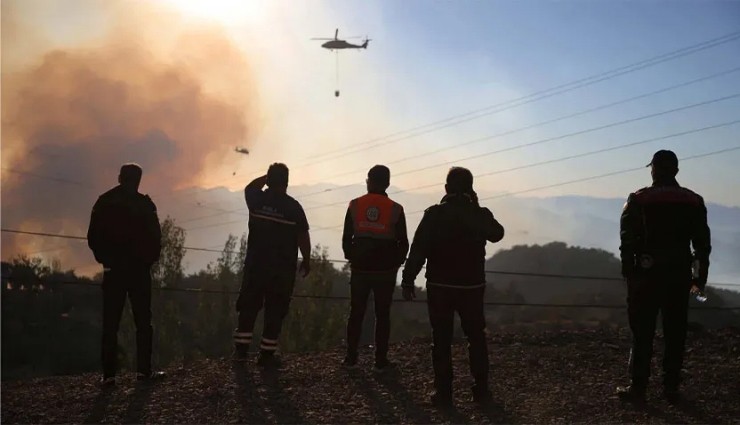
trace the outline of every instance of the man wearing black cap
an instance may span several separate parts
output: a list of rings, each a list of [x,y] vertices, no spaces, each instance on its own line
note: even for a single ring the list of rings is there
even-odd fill
[[[279,367],[281,363],[276,354],[279,336],[283,321],[288,312],[298,267],[305,278],[310,271],[310,243],[309,226],[302,206],[293,198],[286,193],[289,179],[289,170],[285,164],[275,163],[269,167],[266,175],[256,178],[245,187],[245,198],[249,213],[249,232],[242,285],[236,307],[239,314],[237,328],[234,332],[235,360],[244,362],[253,337],[253,330],[258,312],[265,306],[264,321],[258,365],[268,367]],[[298,249],[303,258],[299,268],[297,261]]]
[[[631,385],[617,388],[617,393],[622,400],[644,402],[649,377],[657,313],[661,311],[665,343],[663,362],[663,387],[665,396],[671,403],[680,400],[679,386],[687,327],[688,302],[689,294],[701,292],[706,286],[711,248],[706,209],[702,197],[678,184],[675,177],[678,172],[678,159],[672,151],[662,150],[655,153],[650,164],[653,184],[629,195],[621,216],[620,225],[622,273],[628,284],[628,315],[633,338],[630,362]]]
[[[103,298],[103,315],[101,356],[103,367],[102,385],[114,385],[117,368],[117,335],[126,298],[130,300],[136,331],[137,361],[137,381],[150,381],[164,376],[163,372],[153,372],[151,366],[152,344],[153,331],[151,321],[151,267],[160,258],[161,242],[161,230],[155,205],[149,197],[138,192],[143,170],[137,164],[129,163],[122,166],[118,177],[119,185],[100,196],[93,207],[87,237],[89,248],[93,251],[95,258],[104,268],[102,288]]]
[[[390,184],[390,170],[382,165],[376,165],[369,170],[366,182],[368,194],[351,201],[346,214],[342,242],[344,254],[351,267],[351,293],[350,310],[347,327],[347,354],[343,362],[346,367],[356,367],[358,359],[358,346],[369,293],[373,292],[376,321],[375,328],[375,368],[379,371],[385,370],[394,365],[387,358],[390,332],[390,311],[398,270],[405,260],[409,246],[404,212],[402,206],[389,198],[386,191]]]
[[[473,175],[469,170],[461,167],[453,167],[448,173],[445,187],[446,193],[440,204],[434,205],[427,209],[415,234],[410,253],[403,272],[402,286],[404,299],[409,300],[415,297],[414,281],[426,261],[427,299],[429,318],[432,328],[433,344],[432,355],[435,392],[432,396],[434,406],[447,407],[452,404],[452,387],[453,375],[451,350],[455,311],[460,317],[461,325],[469,343],[470,371],[474,379],[473,400],[482,403],[489,401],[491,396],[488,386],[488,353],[485,335],[484,298],[486,280],[485,271],[486,241],[497,242],[504,237],[504,228],[495,219],[490,210],[479,206],[477,196],[473,189]]]

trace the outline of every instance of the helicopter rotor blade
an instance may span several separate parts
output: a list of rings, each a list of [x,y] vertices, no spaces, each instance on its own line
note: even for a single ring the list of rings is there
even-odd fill
[[[335,40],[332,38],[310,38],[310,40]]]

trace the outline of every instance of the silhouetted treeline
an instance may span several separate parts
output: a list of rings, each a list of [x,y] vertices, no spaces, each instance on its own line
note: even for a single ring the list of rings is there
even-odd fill
[[[2,379],[98,371],[102,309],[99,275],[92,279],[75,275],[74,271],[63,271],[59,263],[46,264],[41,259],[20,256],[2,265]],[[183,271],[185,233],[169,218],[163,221],[163,257],[153,270],[155,288],[152,305],[155,330],[154,362],[162,367],[174,362],[186,363],[202,357],[213,358],[231,356],[232,334],[236,320],[235,303],[241,280],[246,237],[229,236],[219,257],[204,270],[186,276]],[[317,351],[341,344],[344,339],[348,301],[343,299],[303,298],[299,296],[344,297],[349,295],[349,274],[346,267],[329,261],[325,250],[315,247],[312,272],[305,280],[297,278],[295,293],[280,341],[282,351]],[[626,290],[621,280],[592,280],[489,274],[486,301],[515,303],[596,304],[625,305]],[[604,250],[570,247],[560,241],[544,245],[518,246],[498,252],[488,260],[486,269],[513,272],[619,277],[619,260]],[[554,327],[575,323],[596,326],[626,325],[625,309],[573,308],[550,308],[519,306],[491,306],[485,310],[490,332],[505,326]],[[392,306],[392,341],[429,335],[428,316],[424,302],[408,303],[397,301]],[[132,369],[135,356],[135,334],[130,309],[126,308],[119,335],[119,355],[124,368]],[[690,319],[708,326],[721,326],[739,321],[737,311],[691,311]],[[740,305],[740,293],[709,288],[707,306]],[[365,344],[372,340],[372,303],[369,304],[363,335]],[[182,289],[202,289],[224,293],[186,291]],[[423,301],[426,293],[418,290],[418,300]],[[262,330],[259,322],[255,331]]]

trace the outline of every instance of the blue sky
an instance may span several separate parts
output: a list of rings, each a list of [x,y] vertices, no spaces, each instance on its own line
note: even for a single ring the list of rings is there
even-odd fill
[[[331,3],[352,27],[374,24],[368,31],[375,38],[368,53],[376,66],[363,72],[382,73],[381,93],[388,99],[386,111],[406,126],[387,128],[388,133],[494,104],[642,60],[739,30],[740,6],[737,2],[591,2],[581,1],[559,2],[530,1],[516,2],[409,2],[375,3],[371,19],[357,11],[357,4]],[[414,141],[420,144],[450,145],[663,88],[740,66],[740,41],[736,41],[512,110],[441,131]],[[737,98],[522,151],[516,154],[489,157],[467,163],[478,170],[491,169],[500,158],[502,163],[526,163],[534,158],[546,159],[730,121],[739,117],[740,105]],[[704,101],[740,92],[740,74],[735,73],[603,111],[449,153],[444,157],[455,158],[489,151],[496,147],[527,142]],[[529,184],[552,176],[579,177],[643,164],[657,148],[672,147],[682,157],[740,144],[737,125],[576,161],[530,170],[519,178]],[[707,192],[712,201],[740,206],[740,196],[727,186],[715,187],[716,180],[740,182],[740,174],[734,167],[740,153],[734,153],[684,164],[681,177],[685,184]],[[630,188],[648,183],[648,173],[617,177],[619,191],[587,186],[578,193],[613,197]],[[485,182],[493,190],[507,190],[507,186]],[[389,153],[378,150],[378,160]]]

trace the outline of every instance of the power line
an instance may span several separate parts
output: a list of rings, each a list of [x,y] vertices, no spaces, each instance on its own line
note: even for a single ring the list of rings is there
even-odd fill
[[[467,161],[473,159],[477,159],[524,148],[548,143],[594,132],[657,117],[708,105],[733,99],[740,97],[740,93],[737,93],[700,102],[649,114],[642,115],[627,119],[585,129],[569,133],[503,148],[497,149],[483,153],[441,162],[434,164],[395,173],[396,177],[415,173],[435,168],[441,166]],[[348,184],[332,189],[333,193],[334,192],[354,186],[354,184]],[[300,199],[304,199],[309,196],[326,193],[326,190],[305,195]],[[307,209],[321,208],[323,206],[318,206]]]
[[[383,140],[406,133],[445,123],[444,126],[425,131],[421,133],[412,134],[385,144],[414,137],[494,113],[489,110],[518,102],[523,102],[508,107],[508,109],[539,100],[629,73],[633,72],[671,60],[734,41],[740,37],[740,32],[735,32],[666,53],[617,68],[567,83],[536,92],[525,96],[450,117],[437,121],[348,146],[315,156],[319,157],[375,141]],[[64,183],[84,185],[83,183],[58,178],[3,168],[11,172],[21,173]],[[213,209],[225,213],[240,214],[235,211],[230,211],[198,204],[198,207]],[[163,197],[165,199],[177,196],[186,196],[172,193]],[[208,190],[202,189],[188,195],[192,195]],[[471,115],[479,114],[485,112],[485,114],[470,118]],[[466,117],[466,119],[458,122],[448,123]],[[192,218],[192,221],[210,216]],[[703,80],[699,80],[686,83],[686,85]],[[713,75],[705,78],[713,78],[720,75]],[[735,71],[731,70],[726,73]]]
[[[40,174],[35,173],[6,167],[2,167],[2,170],[15,174],[24,175],[36,178],[59,182],[60,183],[69,184],[86,187],[87,188],[93,189],[93,187],[87,184],[78,181],[62,178]]]
[[[546,125],[598,111],[610,108],[637,100],[663,93],[734,73],[740,71],[740,67],[730,69],[674,85],[657,90],[590,108],[533,124],[496,134],[473,139],[469,141],[436,149],[431,151],[408,156],[385,163],[387,165],[391,165],[411,160],[417,160],[420,158],[474,144],[506,136]],[[363,170],[352,170],[324,177],[328,179],[345,176],[365,171]],[[328,189],[323,191],[314,192],[301,196],[303,198],[317,194],[333,191],[335,189]]]
[[[619,277],[611,276],[581,275],[575,275],[548,273],[518,272],[514,271],[492,270],[484,270],[485,274],[531,277],[568,279],[575,280],[590,280],[613,281],[622,281],[623,279]],[[21,230],[2,228],[1,232],[38,236],[77,240],[85,240],[88,238],[81,236],[37,232],[21,231]],[[239,251],[231,251],[185,246],[185,250],[201,251],[208,252],[237,254]],[[347,264],[348,260],[329,259],[325,259],[321,261],[340,264]],[[710,285],[732,286],[740,286],[740,284],[712,282]]]
[[[612,309],[626,309],[627,305],[611,304],[588,304],[548,303],[498,302],[489,301],[482,303],[487,306],[533,307],[556,308],[589,308]],[[207,293],[210,294],[223,294],[236,295],[240,293],[239,291],[229,290],[228,291],[200,288],[157,287],[156,287],[152,290],[180,292],[195,294]],[[335,300],[345,301],[350,300],[350,296],[326,295],[298,294],[293,294],[292,298],[304,299]],[[694,307],[689,307],[694,310],[740,310],[740,306],[714,306]],[[62,285],[73,285],[93,287],[100,287],[99,283],[93,283],[74,281],[53,282]],[[426,300],[415,299],[411,301],[406,301],[402,299],[393,299],[397,302],[426,303]]]
[[[371,146],[375,147],[415,137],[491,114],[490,110],[512,104],[508,109],[553,96],[643,69],[668,61],[689,55],[740,39],[740,30],[731,33],[672,51],[617,68],[529,94],[524,96],[449,117],[426,124],[353,144],[331,151],[316,155],[310,159],[316,159],[358,146],[388,139],[408,133],[424,129],[425,130]],[[325,162],[336,157],[313,161],[299,165],[297,169],[305,168],[307,166]],[[233,177],[220,182],[222,183],[233,180]],[[199,193],[208,189],[204,189],[191,194]],[[484,114],[479,116],[469,117],[477,114]],[[252,177],[259,175],[255,173]]]
[[[740,120],[727,122],[703,127],[651,138],[610,147],[552,159],[522,165],[474,175],[475,178],[485,177],[551,164],[573,159],[580,158],[602,153],[623,149],[653,142],[697,133],[738,124]],[[390,195],[410,192],[416,190],[438,187],[440,183],[435,183],[413,187],[388,193]],[[305,210],[341,205],[347,205],[347,201],[341,201],[308,208]]]
[[[0,231],[7,233],[19,234],[36,236],[45,237],[49,237],[65,239],[85,241],[88,239],[84,236],[58,234],[42,232],[24,231],[16,229],[2,228]],[[210,249],[206,248],[192,247],[185,246],[184,249],[192,251],[200,251],[207,252],[222,253],[223,250]]]
[[[498,199],[515,195],[525,193],[583,182],[641,170],[644,170],[644,166],[632,168],[596,175],[561,182],[547,185],[534,187],[528,189],[491,196],[479,199],[479,201]],[[740,146],[733,147],[705,153],[684,157],[679,160],[684,161],[712,156],[735,151],[740,150]],[[313,232],[325,230],[333,230],[342,229],[342,225],[330,226],[316,228],[312,229]],[[406,216],[418,214],[424,212],[424,210],[417,210],[412,212],[406,213]]]
[[[636,117],[557,136],[550,137],[530,142],[512,146],[437,164],[418,168],[397,173],[396,176],[414,173],[437,167],[493,155],[560,140],[642,120],[732,99],[740,97],[739,93],[701,102]],[[727,122],[648,139],[615,147],[607,148],[586,153],[576,154],[552,160],[548,160],[522,166],[475,175],[480,177],[523,169],[601,153],[666,139],[709,130],[735,124],[739,121]],[[314,192],[301,196],[302,200],[310,196],[337,191],[355,186],[353,183],[326,190]],[[347,204],[346,200],[307,207],[305,211]],[[215,223],[194,227],[186,230],[195,230],[237,223],[243,220],[238,220],[221,223]],[[391,195],[436,186],[436,183],[392,192]],[[227,212],[244,212],[244,206]],[[209,217],[219,216],[224,214],[217,213]]]
[[[645,167],[636,167],[598,175],[585,177],[543,186],[539,186],[527,189],[479,199],[479,201],[497,199],[535,191],[568,185],[627,173],[641,170]],[[739,150],[739,146],[701,154],[685,157],[681,159],[682,161],[712,156]],[[217,223],[192,228],[187,230],[196,230],[239,223],[243,222],[243,220]],[[314,232],[329,230],[337,231],[343,228],[343,224],[342,225],[330,226],[317,227],[310,229]],[[335,206],[341,204],[347,204],[346,200],[345,202],[338,202],[324,205],[327,206]],[[418,210],[412,212],[406,213],[407,216],[418,214],[425,210]],[[405,191],[398,191],[394,193],[407,192]],[[320,208],[320,205],[313,208]]]
[[[380,141],[398,135],[423,129],[431,126],[432,128],[390,140],[357,150],[327,158],[323,162],[349,154],[415,137],[485,116],[544,99],[560,94],[646,68],[733,41],[740,38],[740,32],[734,32],[729,34],[634,63],[557,86],[514,99],[443,119],[438,121],[383,137],[374,140]],[[314,157],[317,158],[369,143],[366,141],[343,147]]]

